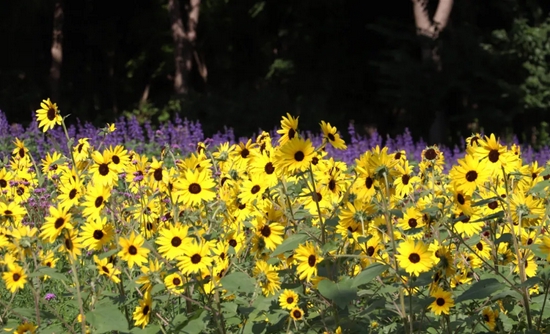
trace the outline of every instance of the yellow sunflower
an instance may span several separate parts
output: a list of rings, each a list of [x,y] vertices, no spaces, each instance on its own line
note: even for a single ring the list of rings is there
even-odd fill
[[[258,260],[254,269],[253,273],[256,279],[259,283],[262,290],[263,294],[267,297],[271,295],[275,295],[280,288],[281,283],[276,267],[273,266],[262,260]]]
[[[120,282],[120,278],[117,276],[120,274],[120,270],[114,267],[112,263],[109,262],[109,258],[105,258],[101,259],[96,255],[94,255],[94,261],[100,274],[100,275],[104,275],[108,277],[112,281],[117,284]]]
[[[50,206],[49,210],[50,214],[46,219],[45,223],[41,229],[40,238],[50,243],[54,241],[61,233],[65,229],[72,230],[73,228],[71,222],[72,215],[69,213],[67,208],[65,208]]]
[[[158,250],[160,254],[168,260],[172,260],[183,254],[185,249],[188,245],[189,241],[187,237],[188,231],[188,227],[178,225],[174,226],[170,224],[166,227],[161,229],[159,233],[161,235],[156,239],[155,243],[159,245]]]
[[[51,129],[56,125],[60,125],[63,119],[59,113],[58,107],[56,103],[52,103],[49,98],[42,101],[40,105],[41,108],[36,111],[37,119],[39,123],[39,128],[43,128],[43,133]]]
[[[128,238],[121,237],[119,240],[119,245],[123,248],[118,252],[118,256],[123,260],[128,262],[128,266],[132,268],[134,264],[140,265],[148,262],[147,255],[151,251],[143,246],[145,240],[142,235],[132,232]]]
[[[23,289],[27,280],[27,275],[24,270],[21,266],[14,262],[10,262],[7,266],[8,270],[2,274],[2,277],[8,290],[14,294],[18,289]]]
[[[411,239],[401,242],[397,249],[399,253],[396,257],[401,268],[405,269],[407,273],[417,275],[417,277],[420,273],[428,271],[432,268],[433,264],[431,257],[432,253],[425,244],[421,241],[416,242]]]
[[[297,293],[292,290],[286,289],[280,294],[278,301],[279,299],[279,304],[282,308],[286,309],[291,310],[296,307],[299,300],[299,297]]]
[[[479,161],[475,158],[467,154],[464,159],[459,159],[458,164],[453,167],[449,173],[452,184],[458,191],[463,191],[464,194],[468,195],[472,195],[475,190],[483,185],[488,180],[491,175],[491,170],[487,166],[487,160],[485,159]]]
[[[152,300],[150,292],[146,291],[143,297],[143,299],[139,300],[139,304],[133,313],[133,318],[135,326],[140,326],[143,328],[148,324],[150,319],[150,315],[152,311]]]
[[[201,273],[201,270],[206,270],[213,263],[213,259],[210,255],[210,244],[203,242],[198,243],[194,241],[188,244],[182,256],[178,257],[178,262],[177,266],[183,274]]]
[[[174,187],[178,196],[178,201],[183,203],[188,206],[192,206],[200,204],[203,201],[208,201],[212,200],[216,197],[216,193],[214,189],[215,184],[212,178],[205,169],[202,171],[187,169],[183,177],[178,179],[174,185]]]
[[[436,299],[430,304],[428,308],[437,315],[441,315],[443,313],[448,315],[450,312],[450,308],[454,306],[454,301],[452,297],[452,293],[450,291],[446,291],[438,287],[437,287],[431,292],[430,296]]]
[[[302,171],[305,171],[309,166],[315,156],[314,147],[309,139],[305,140],[298,137],[294,137],[281,147],[275,153],[274,161],[276,169],[281,173],[285,173],[287,171],[291,173]]]
[[[308,281],[310,281],[312,277],[317,275],[317,264],[323,260],[323,257],[320,256],[320,250],[315,245],[307,241],[305,245],[300,245],[295,251],[294,258],[299,262],[297,270],[300,279],[305,279]]]
[[[347,147],[344,141],[340,136],[340,135],[337,131],[336,127],[331,126],[331,124],[324,121],[321,121],[320,126],[321,124],[321,129],[323,133],[324,138],[335,148],[340,150],[344,150],[348,148]]]
[[[281,122],[281,129],[277,130],[277,133],[282,136],[279,139],[279,145],[283,146],[290,140],[294,139],[298,134],[298,120],[299,116],[295,118],[288,113],[287,112],[287,117],[283,116]]]

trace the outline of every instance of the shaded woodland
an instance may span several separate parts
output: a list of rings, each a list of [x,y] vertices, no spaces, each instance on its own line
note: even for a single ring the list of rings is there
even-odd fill
[[[521,141],[536,145],[547,145],[550,97],[550,2],[531,0],[442,0],[382,1],[374,5],[369,1],[213,0],[187,0],[121,1],[87,0],[81,1],[26,0],[4,2],[0,14],[0,40],[4,48],[0,60],[0,108],[11,122],[28,123],[41,100],[50,96],[73,121],[79,119],[101,124],[124,115],[161,122],[176,114],[201,123],[207,136],[229,125],[238,134],[247,135],[260,129],[272,129],[287,112],[300,116],[300,127],[317,131],[319,120],[324,119],[344,130],[351,120],[362,133],[374,129],[383,134],[397,135],[408,126],[414,137],[451,145],[475,131],[495,132],[506,138],[516,134]]]

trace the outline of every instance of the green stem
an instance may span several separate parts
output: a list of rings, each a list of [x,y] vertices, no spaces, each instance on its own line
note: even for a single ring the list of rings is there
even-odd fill
[[[86,334],[86,323],[81,293],[79,280],[76,267],[75,262],[71,255],[69,255],[69,260],[71,265],[71,269],[73,277],[73,280],[75,284],[76,288],[78,305],[82,320],[81,322],[81,326],[82,334]]]

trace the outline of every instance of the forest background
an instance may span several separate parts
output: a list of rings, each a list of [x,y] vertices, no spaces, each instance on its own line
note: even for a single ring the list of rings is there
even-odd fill
[[[305,1],[283,0],[120,0],[116,2],[101,0],[66,1],[42,0],[3,1],[0,16],[0,106],[10,122],[29,123],[41,100],[48,97],[58,104],[63,114],[71,114],[69,123],[78,119],[102,125],[122,116],[135,116],[141,121],[163,122],[178,113],[182,117],[200,121],[207,137],[228,125],[239,135],[249,136],[260,129],[272,130],[286,112],[300,117],[300,128],[317,131],[319,120],[326,120],[344,131],[352,121],[358,131],[364,133],[374,130],[394,136],[409,128],[415,140],[421,137],[431,143],[454,144],[476,131],[493,132],[506,139],[516,135],[521,142],[538,147],[550,144],[548,127],[550,100],[550,0],[423,0],[401,1],[327,0]]]

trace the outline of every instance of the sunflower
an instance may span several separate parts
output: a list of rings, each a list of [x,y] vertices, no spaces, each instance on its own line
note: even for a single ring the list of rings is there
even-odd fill
[[[91,147],[88,141],[90,139],[86,138],[80,138],[78,141],[77,145],[73,147],[73,155],[77,163],[83,162],[87,160],[88,159]]]
[[[182,276],[177,273],[174,273],[169,275],[164,278],[164,283],[169,292],[178,295],[184,292],[183,284],[184,282]]]
[[[443,313],[448,315],[450,312],[450,308],[454,306],[454,301],[452,297],[452,293],[448,291],[445,291],[437,286],[430,294],[435,300],[430,304],[428,308],[437,315],[441,315]]]
[[[163,160],[158,161],[154,156],[152,161],[148,172],[149,180],[151,186],[154,190],[158,189],[165,190],[169,182],[169,175],[168,171],[163,168]]]
[[[188,275],[186,274],[198,273],[202,270],[206,270],[212,263],[213,259],[210,255],[210,244],[203,242],[198,243],[194,241],[189,243],[185,250],[183,255],[177,258],[179,262],[177,264],[178,267],[183,274]]]
[[[422,218],[423,214],[414,206],[412,206],[407,208],[403,214],[403,218],[398,218],[398,225],[403,231],[406,235],[414,239],[418,239],[422,237],[423,233],[422,227],[426,225]]]
[[[479,161],[470,155],[466,155],[464,159],[459,159],[458,164],[453,167],[449,173],[452,184],[458,191],[463,191],[464,194],[468,195],[472,195],[476,188],[480,187],[489,179],[491,172],[487,165],[487,160],[485,159]]]
[[[321,124],[321,129],[323,133],[324,138],[335,148],[340,150],[344,150],[348,149],[344,141],[340,136],[340,135],[337,131],[336,127],[331,126],[330,123],[326,123],[325,121],[321,121],[320,126]]]
[[[71,260],[75,260],[79,256],[81,255],[81,250],[82,246],[79,239],[77,237],[77,233],[73,230],[67,230],[63,238],[63,242],[60,248],[61,252],[66,252]]]
[[[0,202],[0,221],[6,221],[10,222],[14,225],[18,225],[22,221],[23,217],[27,214],[27,210],[21,203],[11,202],[7,204],[3,202]]]
[[[150,292],[146,291],[143,297],[143,299],[139,300],[139,304],[133,313],[133,318],[135,326],[140,326],[143,328],[148,324],[150,319],[150,315],[152,311],[152,300]]]
[[[305,279],[308,281],[310,281],[312,277],[317,275],[317,269],[316,265],[324,259],[319,254],[319,249],[315,245],[307,241],[305,245],[300,245],[295,251],[294,257],[299,263],[297,270],[300,279]]]
[[[43,128],[43,133],[51,129],[56,125],[60,125],[63,119],[59,113],[58,107],[56,103],[52,103],[49,98],[42,101],[40,105],[41,108],[36,111],[37,119],[39,123],[39,128]]]
[[[112,225],[107,222],[107,217],[103,217],[95,220],[87,220],[86,223],[82,226],[82,230],[80,234],[79,242],[81,242],[83,247],[85,247],[89,250],[100,250],[109,244],[113,238],[114,234],[114,229]]]
[[[369,202],[376,193],[376,189],[379,185],[379,181],[375,178],[374,174],[369,172],[368,169],[361,167],[357,166],[356,169],[358,176],[351,188],[356,195],[361,200],[365,202]]]
[[[130,163],[130,158],[127,150],[122,145],[118,145],[113,148],[111,145],[106,151],[110,158],[111,164],[110,168],[114,169],[118,173],[123,172]]]
[[[521,159],[512,152],[507,151],[507,147],[499,143],[499,141],[493,133],[489,137],[485,136],[484,138],[478,141],[478,146],[474,149],[472,149],[473,155],[476,159],[485,159],[488,161],[487,166],[492,175],[500,174],[503,166],[506,174],[510,173],[515,168],[521,166]]]
[[[397,174],[393,184],[396,190],[397,195],[402,197],[410,194],[416,189],[416,185],[421,182],[421,178],[417,176],[413,176],[413,167],[409,165],[408,161],[397,164],[395,167]]]
[[[100,274],[100,275],[104,275],[108,277],[112,281],[117,284],[120,282],[120,278],[117,276],[120,275],[120,270],[114,267],[112,263],[109,262],[109,258],[108,257],[101,259],[96,255],[94,255],[94,261]]]
[[[2,274],[2,277],[8,290],[14,294],[18,289],[23,289],[27,280],[27,276],[23,268],[14,262],[11,262],[6,265],[8,270]]]
[[[137,234],[133,231],[128,238],[121,237],[119,240],[119,245],[123,248],[118,252],[118,256],[123,260],[128,262],[128,266],[132,268],[134,264],[140,265],[148,262],[147,255],[151,251],[143,246],[145,240],[141,234]]]
[[[64,164],[64,159],[62,155],[56,151],[53,154],[47,153],[45,159],[41,159],[42,165],[42,172],[50,178],[52,178],[54,174],[59,174],[61,170],[59,166]]]
[[[274,222],[265,222],[263,217],[258,217],[255,224],[256,226],[256,232],[259,236],[263,237],[265,244],[265,249],[273,250],[279,245],[283,242],[284,226],[278,223]]]
[[[511,195],[510,202],[512,217],[513,221],[515,225],[519,224],[519,220],[521,215],[521,227],[532,226],[538,225],[544,215],[545,207],[542,200],[536,198],[531,195],[527,195],[523,192],[518,189]]]
[[[34,334],[38,328],[38,326],[31,322],[29,322],[25,321],[17,326],[13,333],[16,334]],[[13,329],[4,328],[5,331],[10,331]]]
[[[421,273],[430,270],[433,265],[432,258],[431,260],[432,253],[425,244],[421,241],[416,242],[412,239],[408,239],[398,245],[397,250],[399,253],[396,257],[401,267],[406,270],[407,273],[417,275],[417,276]]]
[[[276,169],[281,173],[285,173],[287,171],[291,173],[298,171],[305,171],[309,166],[315,156],[314,147],[309,139],[305,140],[298,137],[294,137],[283,145],[275,153],[274,161]]]
[[[252,143],[252,139],[248,139],[246,143],[241,142],[237,145],[235,149],[231,154],[231,159],[234,163],[234,168],[246,168],[254,155],[253,153],[259,151],[256,151],[256,143]]]
[[[498,318],[499,312],[498,310],[494,310],[490,307],[485,307],[482,312],[482,318],[484,323],[488,328],[490,331],[494,331],[496,327]]]
[[[240,185],[240,192],[238,196],[240,202],[246,204],[250,203],[253,204],[257,201],[261,200],[262,196],[266,189],[267,185],[261,176],[257,175],[251,175],[250,178],[244,181]]]
[[[278,301],[279,299],[279,305],[284,309],[292,310],[292,309],[296,307],[299,300],[299,297],[297,293],[292,290],[286,289],[280,294]]]
[[[103,154],[97,151],[92,152],[92,157],[95,163],[91,166],[90,170],[93,174],[92,179],[94,184],[106,186],[110,187],[114,185],[118,180],[118,168],[114,166],[111,155],[106,149]]]
[[[216,193],[214,190],[215,184],[212,178],[206,170],[202,171],[188,169],[185,173],[183,177],[178,179],[174,185],[174,187],[178,196],[178,201],[183,203],[188,206],[199,205],[203,200],[208,201],[212,200],[216,197]]]
[[[161,229],[159,233],[161,235],[156,239],[155,243],[159,245],[158,250],[161,255],[168,260],[172,260],[183,254],[185,249],[188,245],[190,243],[187,237],[188,233],[188,227],[186,226],[177,225],[175,226],[170,224],[166,227]]]
[[[262,260],[258,260],[255,267],[253,271],[254,276],[259,283],[262,290],[264,296],[268,297],[271,295],[275,295],[280,288],[281,283],[276,267],[272,265],[270,265],[266,262]]]
[[[85,200],[83,204],[84,208],[83,215],[89,219],[96,219],[100,217],[100,214],[111,194],[111,190],[107,187],[101,186],[95,186],[89,185],[86,193]]]
[[[26,146],[25,143],[18,138],[17,139],[16,137],[14,142],[15,147],[12,152],[13,156],[17,159],[21,159],[29,157],[28,156],[29,150]]]
[[[46,219],[45,223],[41,229],[40,238],[50,243],[54,241],[61,233],[64,228],[71,230],[73,229],[73,226],[70,221],[71,221],[72,215],[69,213],[67,208],[65,208],[50,206],[49,210],[50,214]]]
[[[296,321],[303,320],[304,315],[304,311],[300,308],[299,307],[295,307],[290,311],[290,315],[292,319]]]
[[[277,130],[277,133],[281,136],[278,141],[280,146],[286,145],[284,144],[298,136],[298,120],[299,116],[295,118],[288,113],[287,112],[287,117],[283,116],[281,122],[281,129]]]

